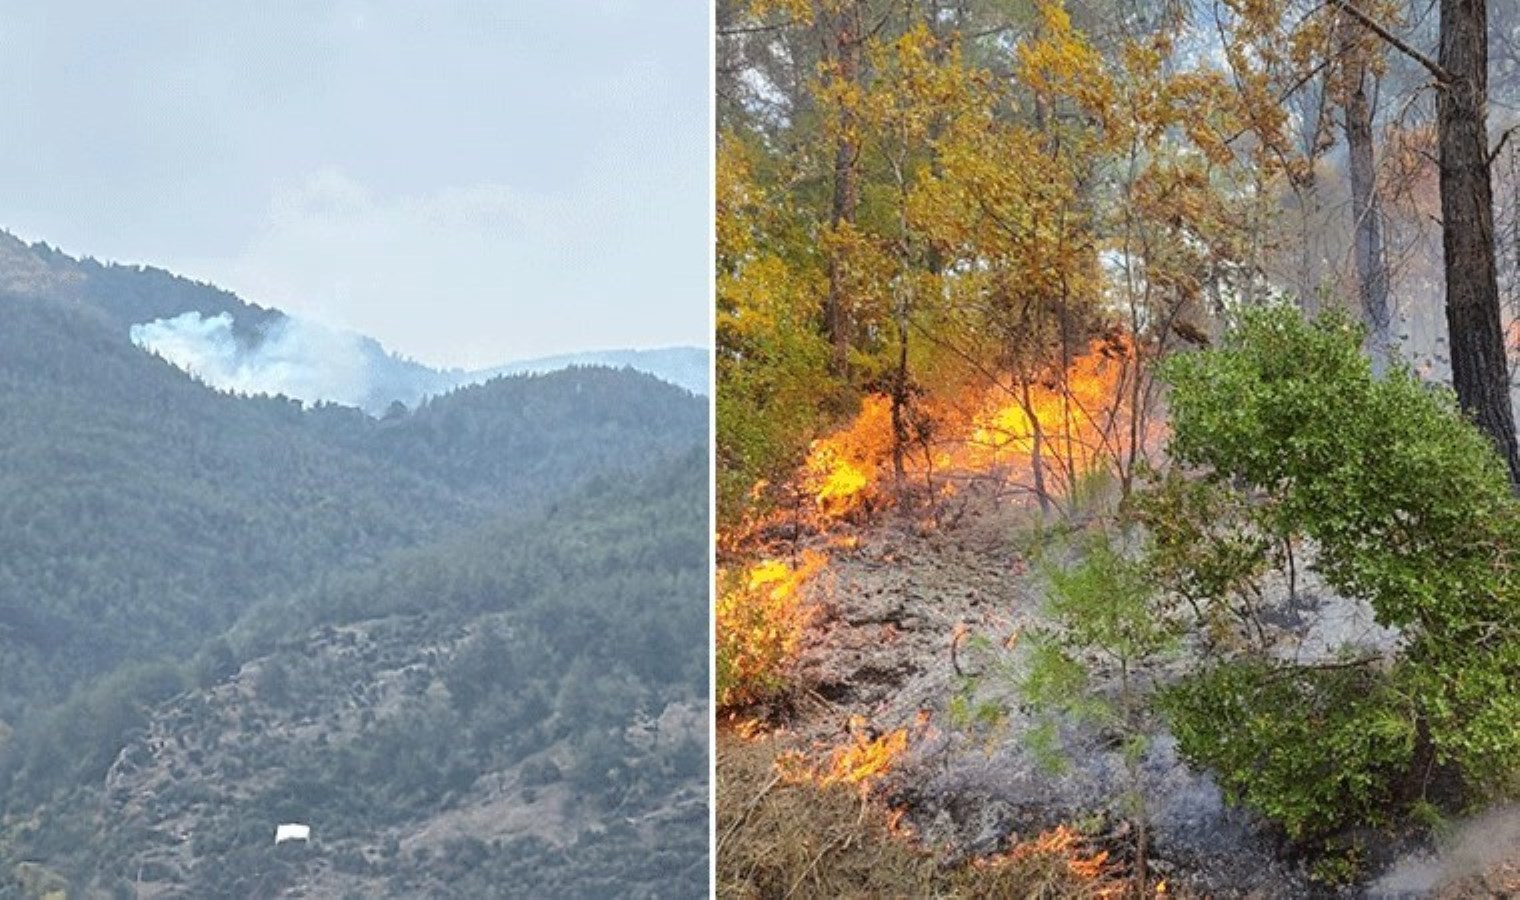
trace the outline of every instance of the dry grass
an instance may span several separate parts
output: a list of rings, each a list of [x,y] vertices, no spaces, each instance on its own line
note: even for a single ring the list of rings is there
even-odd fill
[[[984,865],[944,867],[931,854],[891,829],[891,813],[875,801],[862,799],[856,788],[844,784],[822,785],[789,783],[779,776],[773,763],[780,748],[775,740],[721,738],[718,765],[718,830],[717,897],[735,900],[788,900],[792,898],[947,898],[958,897],[1091,898],[1118,894],[1115,882],[1084,878],[1072,871],[1069,857],[1058,853],[1029,853]]]

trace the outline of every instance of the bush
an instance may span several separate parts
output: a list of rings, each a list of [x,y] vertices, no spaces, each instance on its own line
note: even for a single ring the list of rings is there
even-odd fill
[[[1337,314],[1308,324],[1294,310],[1281,308],[1252,311],[1220,349],[1170,359],[1163,374],[1172,387],[1173,457],[1208,488],[1191,500],[1237,511],[1223,523],[1228,544],[1194,526],[1195,540],[1187,540],[1188,503],[1157,501],[1178,486],[1154,485],[1135,507],[1156,536],[1157,563],[1173,585],[1189,585],[1208,603],[1238,604],[1238,584],[1279,540],[1306,539],[1318,550],[1314,569],[1341,595],[1368,601],[1379,623],[1402,631],[1401,648],[1393,659],[1305,667],[1270,661],[1259,648],[1186,679],[1170,696],[1171,719],[1184,756],[1215,769],[1236,796],[1282,823],[1295,835],[1382,819],[1392,808],[1417,799],[1432,769],[1473,795],[1500,787],[1520,764],[1520,595],[1515,554],[1520,545],[1520,520],[1502,463],[1485,438],[1459,412],[1449,391],[1423,384],[1401,367],[1378,380],[1360,351],[1361,331]],[[1255,611],[1235,606],[1244,621]]]
[[[1282,825],[1293,839],[1328,831],[1352,822],[1380,823],[1386,814],[1388,788],[1404,775],[1412,757],[1416,735],[1414,717],[1384,678],[1363,668],[1317,669],[1278,668],[1258,661],[1225,663],[1163,692],[1162,705],[1187,756],[1209,762],[1223,791],[1232,802],[1244,802]]]
[[[737,706],[758,702],[776,694],[785,684],[785,672],[796,656],[808,619],[807,608],[802,604],[801,586],[820,570],[826,561],[822,554],[807,550],[793,566],[781,561],[765,561],[744,572],[720,573],[715,611],[717,699],[719,707]]]

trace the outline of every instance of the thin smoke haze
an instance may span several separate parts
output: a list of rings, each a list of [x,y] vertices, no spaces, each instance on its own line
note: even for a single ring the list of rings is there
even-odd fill
[[[1412,897],[1423,896],[1461,879],[1478,875],[1510,857],[1520,845],[1520,806],[1507,806],[1492,810],[1457,826],[1436,854],[1418,853],[1403,858],[1369,888],[1368,895],[1375,898]]]

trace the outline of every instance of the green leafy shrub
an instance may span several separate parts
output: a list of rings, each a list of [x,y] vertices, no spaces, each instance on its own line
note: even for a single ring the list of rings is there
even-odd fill
[[[1173,588],[1251,619],[1250,591],[1237,591],[1283,542],[1304,538],[1316,548],[1315,569],[1335,591],[1370,603],[1379,624],[1401,630],[1401,647],[1393,659],[1329,668],[1272,663],[1258,650],[1183,680],[1167,703],[1183,755],[1215,770],[1232,794],[1282,823],[1294,835],[1379,820],[1390,809],[1419,800],[1433,768],[1472,797],[1500,788],[1520,767],[1520,587],[1514,575],[1520,523],[1502,463],[1484,438],[1459,412],[1449,391],[1426,385],[1398,366],[1378,380],[1360,351],[1360,330],[1334,313],[1309,324],[1290,308],[1251,311],[1220,349],[1172,358],[1163,371],[1172,388],[1173,456],[1194,478],[1184,486],[1175,472],[1150,488],[1134,507],[1153,533],[1156,565]]]
[[[1260,661],[1227,662],[1164,691],[1161,702],[1187,755],[1208,761],[1227,797],[1255,808],[1284,827],[1292,838],[1302,838],[1350,822],[1378,823],[1385,815],[1388,786],[1402,776],[1412,756],[1416,733],[1412,712],[1382,676],[1361,667],[1318,669],[1274,666]]]
[[[1143,559],[1136,559],[1120,539],[1102,530],[1088,534],[1076,563],[1045,568],[1051,591],[1047,611],[1055,627],[1030,636],[1030,665],[1020,688],[1035,713],[1035,724],[1028,736],[1036,756],[1061,769],[1058,718],[1089,720],[1115,734],[1122,749],[1126,775],[1124,793],[1119,799],[1135,827],[1134,890],[1141,895],[1149,892],[1147,860],[1150,824],[1147,806],[1148,780],[1141,764],[1150,741],[1152,724],[1143,707],[1151,691],[1149,680],[1138,677],[1140,666],[1158,661],[1176,648],[1179,621],[1159,598],[1157,584]],[[1090,660],[1096,657],[1117,682],[1115,691],[1094,690]]]

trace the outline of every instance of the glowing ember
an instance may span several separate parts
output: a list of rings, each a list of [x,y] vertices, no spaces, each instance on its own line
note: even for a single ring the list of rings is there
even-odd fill
[[[725,730],[727,735],[738,740],[746,742],[757,740],[765,736],[768,730],[767,725],[761,720],[732,713],[728,713],[719,715],[719,726]]]
[[[916,836],[910,824],[903,822],[907,812],[906,808],[898,808],[890,811],[888,815],[887,828],[890,834],[900,839],[911,840]]]

